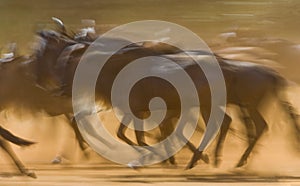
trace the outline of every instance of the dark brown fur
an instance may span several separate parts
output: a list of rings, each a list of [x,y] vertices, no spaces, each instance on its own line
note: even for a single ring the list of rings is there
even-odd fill
[[[241,166],[245,164],[250,153],[267,126],[267,124],[260,113],[258,112],[258,108],[268,94],[274,95],[282,103],[284,110],[288,112],[294,122],[295,130],[299,131],[295,113],[291,106],[281,94],[287,86],[286,80],[276,72],[270,68],[263,66],[245,63],[229,62],[226,59],[218,58],[219,63],[224,75],[227,91],[227,104],[231,104],[238,105],[241,109],[243,114],[248,117],[253,121],[245,120],[247,130],[253,122],[256,132],[253,140],[249,141],[249,146],[244,153],[237,166]],[[103,68],[97,82],[96,89],[96,99],[101,101],[104,107],[111,108],[111,90],[113,82],[115,78],[122,68],[134,60],[146,56],[158,56],[164,54],[163,50],[157,50],[155,46],[147,47],[142,46],[140,47],[133,47],[117,53],[110,58]],[[152,97],[161,96],[166,100],[168,108],[168,113],[165,119],[176,117],[180,108],[176,91],[171,91],[167,83],[158,83],[157,78],[149,77],[145,86],[141,85],[136,86],[130,96],[129,100],[133,100],[130,104],[133,112],[136,116],[143,118],[149,114],[148,102]],[[210,99],[211,95],[207,80],[201,69],[194,63],[186,64],[188,59],[184,54],[180,53],[176,50],[168,50],[167,51],[172,54],[176,54],[172,59],[184,67],[185,70],[193,80],[198,93],[201,106],[200,110],[206,124],[210,114],[211,104]],[[72,85],[74,73],[82,54],[83,50],[79,53],[75,50],[70,53],[71,58],[63,62],[66,64],[59,71],[60,74],[55,74],[56,60],[52,58],[52,64],[46,63],[42,60],[38,61],[38,65],[46,70],[44,64],[54,77],[48,76],[55,82],[59,76],[64,78],[58,80],[57,87],[60,87],[64,94],[71,95]],[[223,143],[232,119],[226,112],[223,120],[215,155],[216,162],[214,164],[219,165],[219,158]],[[134,143],[124,136],[126,126],[121,123],[118,136],[130,144]],[[192,168],[200,157],[202,157],[202,152],[196,151],[188,167]],[[142,132],[136,131],[138,144],[145,145]],[[167,127],[161,128],[163,134],[169,134],[168,130],[173,127]],[[57,47],[65,48],[64,41]],[[68,46],[73,45],[70,42]]]

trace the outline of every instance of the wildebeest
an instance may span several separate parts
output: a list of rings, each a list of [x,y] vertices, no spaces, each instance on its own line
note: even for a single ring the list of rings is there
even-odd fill
[[[248,157],[253,148],[265,129],[267,124],[257,109],[265,99],[267,95],[273,95],[277,98],[280,98],[280,102],[286,112],[287,111],[293,120],[295,132],[299,132],[299,127],[296,121],[296,116],[295,109],[285,99],[282,94],[288,85],[287,81],[275,71],[267,67],[250,63],[239,63],[220,58],[218,58],[225,79],[227,90],[227,103],[239,106],[246,119],[245,124],[248,132],[253,131],[249,129],[254,125],[249,120],[253,120],[255,128],[255,134],[249,134],[249,145],[239,162],[236,166],[241,166],[245,164]],[[210,99],[210,91],[205,77],[202,71],[194,64],[187,64],[187,60],[181,57],[184,53],[179,53],[178,50],[172,51],[168,51],[169,56],[160,51],[133,46],[131,50],[122,50],[115,54],[104,67],[98,79],[96,90],[96,95],[107,107],[111,107],[110,98],[111,86],[118,72],[125,66],[133,60],[150,55],[158,55],[169,58],[176,61],[183,66],[186,71],[192,76],[197,87],[201,104],[200,110],[205,121],[207,122],[210,112],[211,106]],[[45,69],[50,70],[55,76],[49,78],[53,80],[59,80],[58,87],[60,87],[64,94],[71,95],[72,82],[75,71],[82,54],[87,47],[71,43],[65,51],[68,54],[65,60],[58,62],[54,60],[49,63],[43,64],[39,64]],[[142,118],[144,114],[149,114],[146,101],[155,96],[161,96],[171,104],[170,111],[177,111],[180,109],[177,102],[176,94],[165,94],[159,91],[168,89],[166,84],[158,83],[158,79],[150,78],[145,86],[136,87],[137,94],[133,94],[134,101],[133,112]],[[219,164],[219,158],[223,143],[232,119],[229,115],[225,114],[221,129],[220,134],[215,153],[215,164]],[[118,136],[130,144],[134,143],[124,136],[125,125],[122,124],[118,132]],[[188,167],[192,168],[202,153],[196,151]],[[143,140],[143,132],[136,131],[138,144],[143,145],[147,145]],[[170,127],[166,127],[161,130],[167,135]],[[176,117],[176,114],[170,114],[168,119]],[[147,85],[151,85],[151,90],[147,90]],[[194,52],[194,55],[201,55],[201,53]],[[157,65],[163,66],[163,63]],[[255,84],[252,82],[260,82]],[[160,90],[156,92],[152,90]]]
[[[20,66],[21,66],[21,62],[26,62],[28,59],[24,57],[15,57],[13,53],[10,57],[0,59],[1,62],[0,67],[0,82],[1,86],[0,95],[0,107],[1,111],[13,105],[19,107],[23,106],[22,101],[20,103],[18,99],[22,100],[20,95],[23,90],[23,85],[19,78],[20,72],[18,71]],[[22,174],[35,178],[36,176],[34,173],[26,169],[22,162],[18,158],[13,151],[10,145],[7,141],[8,141],[20,146],[28,146],[34,144],[34,142],[28,141],[16,136],[9,131],[0,126],[0,145],[5,151],[12,159]],[[22,77],[23,79],[26,73],[22,73]]]
[[[1,63],[0,84],[1,84],[0,97],[0,107],[2,111],[10,107],[23,108],[33,114],[37,112],[43,111],[51,116],[65,115],[66,117],[71,119],[72,116],[70,114],[72,111],[71,100],[65,97],[56,96],[51,93],[44,90],[37,85],[36,75],[35,55],[30,56],[26,56],[14,57],[9,61]],[[70,122],[71,127],[74,128],[76,135],[80,137],[77,127],[76,123]],[[83,140],[79,140],[80,147],[84,149],[86,146],[83,142]],[[58,154],[59,157],[61,154]]]
[[[264,66],[247,63],[240,63],[220,58],[216,56],[223,72],[227,90],[227,104],[234,104],[239,106],[244,117],[249,139],[249,146],[236,166],[244,165],[256,142],[260,137],[267,125],[260,113],[258,111],[258,106],[265,101],[266,95],[275,95],[276,98],[280,98],[280,103],[293,119],[295,132],[300,131],[296,122],[296,116],[295,109],[285,99],[280,89],[285,89],[288,85],[287,81],[276,72],[270,68]],[[77,66],[83,53],[90,43],[84,42],[78,43],[71,37],[61,37],[61,35],[55,32],[44,31],[39,33],[45,40],[47,45],[52,46],[52,53],[45,48],[37,65],[38,79],[38,83],[52,91],[69,96],[71,95],[73,77]],[[137,44],[133,44],[118,52],[110,59],[110,65],[104,67],[97,83],[96,94],[105,106],[111,107],[110,96],[111,86],[118,72],[125,66],[133,60],[150,55],[167,57],[171,57],[167,55],[173,55],[171,59],[182,65],[185,70],[192,74],[194,82],[197,86],[201,103],[200,111],[206,123],[210,113],[211,106],[210,99],[210,91],[205,76],[202,71],[193,64],[187,64],[186,59],[180,57],[183,53],[171,47],[166,49],[160,45],[148,48],[143,45]],[[175,103],[176,95],[170,94],[163,96],[161,92],[154,92],[143,87],[138,87],[136,93],[139,89],[143,91],[134,95],[136,105],[132,107],[135,113],[141,117],[149,114],[145,101],[150,99],[151,97],[159,95],[169,100],[172,106],[168,111],[175,111],[175,114],[169,114],[165,121],[171,118],[175,118],[179,109],[179,105]],[[221,129],[220,135],[215,152],[215,165],[219,164],[219,157],[225,137],[232,119],[229,115],[225,114]],[[125,125],[121,124],[118,132],[118,136],[129,144],[134,144],[124,135]],[[206,159],[201,152],[196,151],[188,168],[192,168],[199,157]],[[147,81],[157,89],[161,89],[162,85],[155,78],[151,78]],[[141,145],[147,145],[143,140],[143,132],[136,131],[137,139],[137,143]],[[169,134],[168,130],[173,127],[160,128],[163,135]],[[253,134],[251,133],[253,125],[251,120],[253,120],[256,132]],[[110,42],[123,42],[112,38]],[[199,51],[193,54],[198,56],[203,54]],[[252,83],[256,81],[261,82],[257,85]],[[66,29],[62,29],[63,34]],[[165,64],[157,64],[162,66]],[[189,146],[193,149],[193,145]]]
[[[18,89],[17,89],[12,90],[17,92],[11,92],[9,91],[13,91],[9,88],[13,85],[10,85],[11,81],[7,75],[14,76],[12,68],[10,68],[11,64],[15,65],[17,62],[25,60],[27,60],[21,57],[15,57],[15,53],[14,49],[12,49],[2,58],[0,60],[1,61],[0,68],[1,75],[0,76],[0,82],[2,86],[0,93],[1,110],[7,108],[12,102],[11,98],[9,101],[6,99],[9,99],[9,95],[18,92]],[[9,131],[1,126],[0,127],[0,145],[13,161],[21,173],[28,176],[35,178],[36,178],[36,176],[34,172],[27,169],[19,159],[14,152],[8,142],[10,142],[20,146],[29,146],[35,143],[36,142],[29,141],[21,138],[13,134]],[[11,45],[14,46],[15,49],[15,44]]]
[[[286,92],[290,83],[278,73],[274,70],[268,67],[251,63],[235,63],[232,61],[221,59],[219,63],[222,67],[226,83],[232,84],[228,90],[227,88],[227,104],[234,104],[239,106],[244,117],[244,122],[247,128],[249,145],[236,166],[239,167],[245,165],[249,155],[257,142],[267,127],[267,124],[258,109],[264,104],[268,104],[267,100],[270,96],[277,100],[284,112],[288,114],[292,122],[293,134],[298,142],[299,144],[299,137],[300,127],[297,120],[298,115],[295,108],[292,105],[287,99]],[[220,133],[220,139],[217,145],[215,157],[218,158],[222,144],[224,140],[230,124],[231,123],[231,119],[226,120],[225,118],[222,125]],[[192,168],[200,157],[202,152],[198,151],[194,155],[187,168]],[[232,75],[235,77],[230,82],[226,76],[226,71]],[[206,120],[206,116],[204,114],[204,120]],[[254,124],[254,134],[252,129]]]

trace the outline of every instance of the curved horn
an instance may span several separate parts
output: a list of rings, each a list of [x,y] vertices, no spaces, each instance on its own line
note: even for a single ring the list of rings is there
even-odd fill
[[[52,17],[52,19],[59,29],[60,32],[66,34],[66,29],[63,22],[61,22],[63,21],[58,18],[54,17]]]

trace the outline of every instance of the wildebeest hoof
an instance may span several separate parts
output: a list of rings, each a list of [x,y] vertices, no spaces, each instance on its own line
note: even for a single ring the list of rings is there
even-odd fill
[[[191,160],[187,166],[186,169],[191,169],[196,166],[197,162],[201,157],[202,159],[202,152],[198,151],[197,151],[195,152],[194,153],[194,154]]]
[[[172,165],[176,166],[177,164],[174,157],[173,156],[168,159],[168,160],[170,163]]]
[[[21,172],[22,174],[36,179],[37,177],[35,173],[36,172],[31,171],[27,169],[21,169]]]
[[[245,159],[244,161],[240,161],[236,166],[236,167],[240,167],[244,166],[247,162]]]
[[[31,171],[26,171],[28,172],[24,174],[35,179],[38,177],[36,176],[35,172]]]

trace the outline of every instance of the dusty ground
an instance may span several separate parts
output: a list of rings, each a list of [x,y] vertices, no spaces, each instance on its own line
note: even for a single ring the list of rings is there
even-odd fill
[[[26,178],[11,172],[0,172],[0,185],[44,185],[42,186],[51,185],[150,185],[148,184],[162,185],[231,185],[300,185],[300,181],[299,172],[294,172],[295,175],[286,176],[264,175],[259,175],[241,170],[229,171],[223,171],[211,169],[207,169],[207,166],[199,166],[193,170],[187,171],[182,170],[183,167],[177,168],[163,168],[160,166],[155,166],[136,171],[124,167],[111,164],[91,164],[69,165],[58,165],[36,164],[32,166],[39,177],[36,179]]]
[[[273,115],[268,119],[270,123],[278,123],[270,126],[268,131],[257,146],[249,160],[247,167],[240,169],[233,169],[245,147],[245,142],[240,121],[236,120],[232,126],[236,130],[241,130],[238,134],[231,130],[225,143],[222,166],[218,169],[200,162],[194,169],[185,171],[184,168],[192,154],[184,148],[177,156],[178,167],[172,167],[159,164],[137,170],[133,170],[124,166],[113,163],[103,159],[91,151],[89,160],[84,159],[82,153],[78,150],[77,145],[74,141],[74,136],[63,117],[58,117],[54,118],[46,117],[41,113],[34,117],[22,114],[22,116],[17,118],[10,112],[2,113],[2,123],[14,133],[26,138],[40,143],[26,149],[13,146],[17,154],[30,169],[34,170],[38,177],[36,180],[19,175],[2,151],[0,151],[0,185],[93,185],[147,185],[151,184],[162,185],[274,185],[300,185],[300,163],[299,154],[295,153],[291,141],[287,138],[289,133],[287,120],[280,120],[272,119]],[[58,153],[64,157],[62,165],[53,165],[49,163]],[[208,149],[208,153],[212,154],[213,145]],[[197,135],[192,141],[197,144]],[[232,110],[231,115],[237,114]]]

